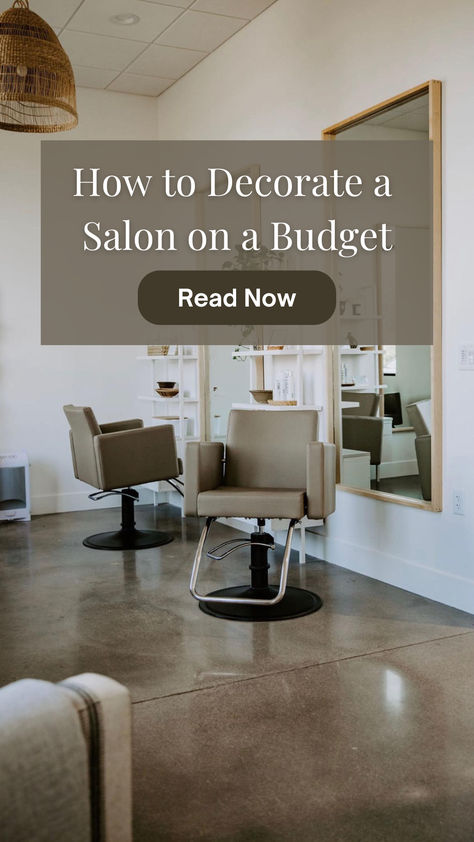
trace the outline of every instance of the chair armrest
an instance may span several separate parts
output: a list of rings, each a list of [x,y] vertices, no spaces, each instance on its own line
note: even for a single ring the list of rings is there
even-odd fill
[[[94,794],[99,798],[102,817],[104,842],[132,842],[132,822],[131,713],[131,699],[127,688],[112,679],[98,674],[86,673],[69,678],[57,685],[66,692],[78,713],[86,742],[89,746],[92,740],[88,711],[87,696],[94,702],[98,714],[100,738],[101,773],[99,787],[99,791]]]
[[[197,499],[200,492],[214,489],[222,484],[223,474],[223,468],[224,446],[222,442],[189,442],[186,448],[185,480],[184,487],[184,515],[197,516]]]
[[[364,416],[342,416],[342,435],[344,448],[370,452],[370,465],[379,465],[381,461],[381,457],[384,419],[380,417]]]
[[[143,428],[144,424],[142,419],[135,418],[121,421],[111,422],[99,425],[102,434],[140,428]]]
[[[312,442],[307,445],[307,456],[306,467],[307,479],[306,483],[307,503],[307,514],[309,518],[316,519],[325,518],[335,510],[336,464],[336,449],[334,444],[319,442]]]
[[[423,499],[429,501],[432,499],[431,480],[431,435],[423,435],[415,437],[415,447]]]
[[[97,435],[94,439],[94,445],[101,489],[106,490],[138,485],[143,483],[176,478],[179,474],[173,425],[160,425]]]

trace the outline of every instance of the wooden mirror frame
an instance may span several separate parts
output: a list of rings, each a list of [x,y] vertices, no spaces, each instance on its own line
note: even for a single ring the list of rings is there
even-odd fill
[[[433,342],[431,349],[431,390],[432,410],[431,451],[431,501],[419,500],[372,489],[364,489],[340,485],[339,489],[379,500],[436,512],[442,511],[442,271],[441,267],[442,253],[442,223],[441,97],[441,81],[430,80],[362,111],[323,130],[322,140],[334,140],[337,134],[364,122],[369,118],[409,101],[428,94],[429,102],[429,138],[433,145]],[[328,398],[329,415],[333,420],[332,427],[338,453],[338,481],[340,477],[340,462],[342,441],[339,378],[335,364],[339,346],[333,346],[332,361],[332,374],[327,378],[330,391]]]

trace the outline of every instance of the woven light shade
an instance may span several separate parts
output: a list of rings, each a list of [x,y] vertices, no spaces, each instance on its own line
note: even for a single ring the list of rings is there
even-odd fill
[[[74,128],[78,122],[73,71],[69,60],[52,28],[40,17],[29,9],[28,0],[15,0],[11,8],[0,14],[0,128],[13,131],[30,132],[56,132]]]

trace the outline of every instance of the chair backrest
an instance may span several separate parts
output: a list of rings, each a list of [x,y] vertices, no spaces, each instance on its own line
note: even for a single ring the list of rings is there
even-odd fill
[[[382,418],[367,416],[342,416],[342,437],[343,447],[351,450],[368,451],[370,454],[370,465],[380,465],[382,456],[383,433],[384,419]]]
[[[346,391],[342,390],[341,395],[341,399],[344,401],[349,401],[358,402],[359,406],[350,408],[342,408],[342,415],[355,415],[367,417],[368,416],[375,417],[378,411],[380,402],[380,395],[374,393],[368,392]]]
[[[94,437],[100,434],[100,427],[91,408],[71,405],[65,405],[63,409],[70,427],[70,442],[75,477],[97,488],[100,487],[94,447]]]
[[[229,486],[257,488],[306,488],[306,445],[310,442],[318,440],[318,412],[311,410],[285,411],[245,410],[231,410],[229,417],[226,451],[225,484]]]

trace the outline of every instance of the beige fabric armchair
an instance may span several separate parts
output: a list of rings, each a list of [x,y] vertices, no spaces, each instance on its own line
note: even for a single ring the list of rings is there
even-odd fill
[[[81,674],[55,685],[43,680],[25,679],[3,687],[0,691],[0,806],[2,842],[104,842],[132,842],[131,731],[131,702],[127,689],[112,679],[96,674]]]
[[[190,589],[204,612],[227,619],[254,620],[286,619],[313,612],[321,607],[322,602],[316,594],[286,585],[293,532],[296,523],[306,515],[313,519],[324,519],[335,510],[335,446],[317,441],[318,413],[310,410],[288,411],[232,410],[229,419],[225,457],[223,443],[189,443],[186,450],[185,515],[206,516],[206,524],[202,532],[194,561]],[[250,538],[227,541],[207,553],[211,558],[222,559],[241,546],[249,544],[251,552],[251,585],[223,589],[207,595],[198,593],[197,582],[203,549],[213,521],[219,517],[239,517],[257,519],[257,530]],[[275,548],[273,537],[264,531],[266,518],[281,518],[290,520],[282,564],[279,588],[268,584],[267,552]]]
[[[173,425],[144,427],[142,419],[132,419],[99,425],[91,408],[66,404],[63,408],[70,427],[70,443],[75,477],[99,490],[88,496],[94,501],[110,494],[120,494],[122,501],[122,522],[120,530],[90,536],[83,541],[85,546],[96,549],[121,550],[150,548],[169,543],[173,538],[166,533],[153,530],[139,530],[135,528],[134,505],[138,498],[138,492],[132,486],[160,480],[169,482],[175,490],[180,490],[173,481],[180,483],[179,476],[182,472],[181,460],[177,458]]]

